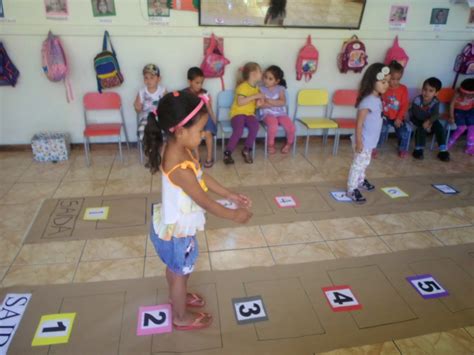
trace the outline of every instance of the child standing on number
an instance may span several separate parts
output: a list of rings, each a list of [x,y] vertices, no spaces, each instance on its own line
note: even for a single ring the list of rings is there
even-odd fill
[[[353,161],[350,169],[347,186],[347,194],[356,204],[364,204],[366,200],[361,193],[359,187],[371,192],[375,187],[365,177],[365,172],[371,161],[372,151],[377,145],[379,139],[382,126],[382,114],[383,110],[381,97],[388,89],[390,77],[390,68],[380,63],[374,63],[367,68],[362,79],[356,104],[358,110],[357,115],[357,123],[355,133],[351,138],[355,151]]]
[[[162,204],[153,206],[152,222],[150,230],[150,238],[160,258],[167,265],[166,274],[170,295],[170,302],[173,308],[173,324],[176,330],[190,330],[206,328],[212,323],[212,315],[204,312],[191,312],[188,308],[200,308],[205,306],[205,301],[201,295],[187,292],[187,282],[190,274],[193,270],[198,254],[198,247],[196,233],[205,229],[205,210],[219,217],[245,224],[253,215],[249,210],[252,202],[246,196],[232,192],[222,186],[210,176],[203,172],[191,152],[201,143],[203,130],[208,120],[208,113],[206,108],[207,96],[197,96],[185,91],[166,94],[160,101],[157,111],[149,114],[144,139],[145,152],[152,175],[161,168],[162,176]],[[227,209],[215,201],[207,194],[209,190],[236,204],[238,209]],[[167,144],[161,157],[160,153],[163,142],[163,131],[167,137]]]
[[[232,154],[236,147],[239,140],[243,135],[244,127],[248,128],[248,135],[245,141],[245,145],[242,154],[246,163],[253,164],[252,152],[253,146],[257,136],[259,128],[259,123],[256,117],[256,110],[263,103],[264,95],[260,93],[257,83],[261,80],[262,76],[261,68],[257,63],[249,62],[241,69],[239,69],[239,75],[233,103],[230,112],[232,129],[232,133],[224,153],[224,164],[234,164]]]
[[[145,127],[149,113],[155,111],[158,105],[159,100],[166,94],[166,89],[159,84],[161,80],[159,68],[154,64],[148,64],[143,69],[143,77],[145,86],[139,90],[134,103],[134,107],[138,115],[138,124],[137,131],[140,141],[143,141]]]

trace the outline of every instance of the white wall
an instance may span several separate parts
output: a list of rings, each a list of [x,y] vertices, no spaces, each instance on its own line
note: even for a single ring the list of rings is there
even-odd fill
[[[135,138],[135,115],[131,104],[141,83],[141,69],[147,62],[154,62],[160,66],[164,85],[170,89],[180,89],[186,86],[186,71],[190,66],[199,65],[202,59],[202,37],[213,32],[225,38],[225,54],[233,62],[227,68],[225,79],[227,87],[233,87],[236,69],[246,61],[257,61],[264,67],[270,64],[280,65],[286,73],[290,89],[294,92],[303,87],[322,87],[332,91],[338,88],[356,88],[360,79],[358,74],[339,74],[336,65],[336,56],[344,39],[350,36],[354,31],[340,30],[232,28],[210,28],[198,27],[198,14],[173,11],[169,27],[150,25],[144,15],[146,0],[116,0],[117,17],[112,18],[111,23],[103,23],[92,17],[90,0],[69,0],[71,14],[68,21],[45,19],[42,0],[3,0],[7,19],[0,24],[0,36],[13,60],[21,71],[21,77],[16,88],[0,87],[0,144],[27,144],[35,132],[44,130],[65,131],[71,134],[74,142],[82,142],[83,120],[81,98],[85,92],[97,90],[92,62],[95,55],[100,51],[103,31],[106,27],[111,34],[126,81],[117,91],[122,95],[129,132]],[[405,4],[410,4],[408,24],[404,31],[389,31],[388,20],[390,5],[404,3],[385,0],[368,0],[361,30],[356,32],[367,45],[370,62],[381,61],[397,32],[411,59],[403,81],[409,86],[419,86],[427,76],[438,76],[446,86],[450,86],[454,76],[452,68],[455,57],[466,41],[473,39],[473,31],[466,28],[468,13],[467,4],[452,5],[449,1],[419,0],[405,0]],[[76,97],[74,103],[66,104],[64,85],[49,82],[41,71],[41,45],[49,29],[61,36],[70,60],[71,78]],[[308,33],[312,35],[320,54],[319,71],[310,83],[296,82],[294,69],[297,53]],[[429,22],[432,7],[450,7],[448,25],[440,31],[434,31]],[[218,79],[207,81],[205,85],[214,96],[221,87]]]

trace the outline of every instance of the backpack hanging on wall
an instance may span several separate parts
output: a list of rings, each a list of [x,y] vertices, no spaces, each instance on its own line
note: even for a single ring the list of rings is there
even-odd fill
[[[297,60],[296,65],[296,76],[298,81],[304,77],[305,81],[307,82],[312,79],[313,74],[317,72],[319,57],[319,53],[315,46],[312,44],[312,40],[311,35],[308,35],[305,45],[300,49]]]
[[[455,79],[453,83],[453,87],[455,89],[459,74],[470,75],[474,75],[474,40],[465,46],[462,51],[457,57],[455,62],[454,69],[456,73]]]
[[[63,81],[66,88],[66,97],[68,102],[71,102],[74,98],[71,85],[68,76],[69,70],[67,62],[67,58],[63,47],[60,38],[49,31],[47,39],[43,42],[42,49],[42,64],[43,70],[50,81],[55,82]]]
[[[385,65],[389,65],[392,61],[396,61],[397,62],[405,68],[409,60],[409,56],[406,53],[404,49],[399,46],[398,37],[399,36],[396,36],[393,43],[392,47],[387,51],[386,56],[384,62]]]
[[[0,42],[0,86],[15,86],[18,80],[20,73],[9,57],[4,47],[2,42]]]
[[[208,47],[203,60],[200,67],[204,74],[204,78],[221,78],[222,91],[225,87],[223,78],[224,74],[226,65],[230,64],[230,62],[224,55],[223,50],[219,49],[218,43],[213,33],[210,38],[209,47]]]
[[[94,65],[96,73],[97,82],[98,86],[98,91],[101,93],[103,89],[111,88],[120,86],[124,81],[117,58],[116,53],[113,47],[108,31],[104,32],[102,52],[96,55],[94,59]],[[110,52],[108,49],[108,43],[110,43]]]
[[[353,35],[350,39],[344,42],[340,53],[339,54],[337,59],[338,67],[341,73],[347,73],[348,71],[352,71],[358,73],[362,72],[363,68],[368,64],[368,57],[366,53],[366,48],[363,42],[359,40],[357,36]]]

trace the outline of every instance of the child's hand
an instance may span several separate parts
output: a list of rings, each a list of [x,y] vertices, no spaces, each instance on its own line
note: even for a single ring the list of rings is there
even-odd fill
[[[235,222],[242,224],[246,223],[252,216],[253,215],[248,209],[244,208],[240,208],[236,210],[235,209],[234,217],[232,220]]]
[[[396,120],[395,120],[394,124],[396,128],[400,128],[402,125],[402,121],[398,119]]]
[[[423,123],[423,128],[426,130],[430,130],[432,125],[431,121],[428,120]]]
[[[448,122],[451,124],[455,123],[455,118],[452,116],[451,116],[448,118]]]
[[[137,113],[138,113],[142,112],[143,108],[143,106],[141,102],[137,100],[136,100],[134,104],[134,107]]]
[[[260,99],[259,98],[256,102],[257,109],[258,108],[259,108],[263,106],[264,104],[264,100]]]
[[[355,150],[357,154],[358,152],[359,154],[362,153],[363,149],[363,145],[362,142],[356,142]]]
[[[252,201],[246,196],[242,194],[232,193],[228,196],[228,199],[236,203],[239,207],[250,208],[252,207]]]

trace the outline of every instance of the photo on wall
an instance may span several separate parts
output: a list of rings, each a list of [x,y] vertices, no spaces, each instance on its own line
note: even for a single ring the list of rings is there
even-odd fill
[[[170,15],[170,9],[168,6],[168,0],[147,0],[148,12],[148,16],[151,17],[169,17]]]
[[[449,12],[449,8],[433,8],[432,11],[430,22],[431,25],[446,25],[447,23]]]
[[[4,13],[3,0],[0,0],[0,18],[4,18]]]
[[[391,7],[391,8],[389,20],[389,24],[392,26],[402,26],[406,24],[408,14],[409,6],[403,6],[395,5]]]
[[[472,28],[474,27],[474,8],[470,8],[470,10],[468,20],[467,27]]]
[[[45,9],[47,18],[67,18],[69,14],[68,9],[68,5],[67,0],[44,0]]]
[[[115,1],[116,0],[91,0],[92,8],[93,13],[94,17],[116,16]]]

